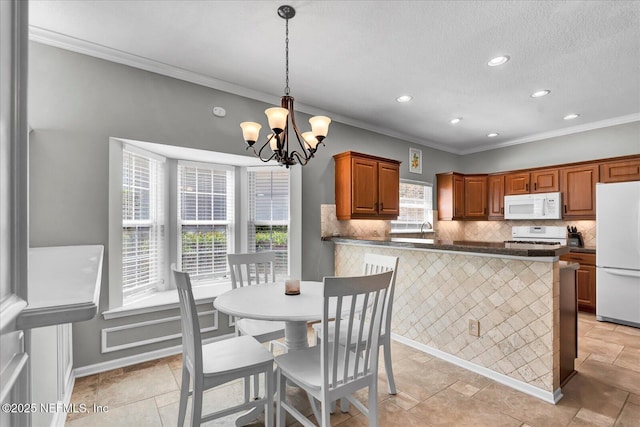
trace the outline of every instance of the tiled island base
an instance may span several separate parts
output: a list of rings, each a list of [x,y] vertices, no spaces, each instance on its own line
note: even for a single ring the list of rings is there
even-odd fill
[[[531,258],[407,248],[393,248],[376,245],[335,243],[335,275],[361,275],[364,254],[369,252],[400,257],[393,310],[392,338],[549,402],[556,403],[561,397],[559,363],[559,263],[548,258]],[[479,336],[469,335],[469,320],[479,320]]]

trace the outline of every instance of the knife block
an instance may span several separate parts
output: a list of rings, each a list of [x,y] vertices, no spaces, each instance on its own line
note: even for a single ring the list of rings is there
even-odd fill
[[[572,233],[568,233],[568,246],[573,247],[584,247],[584,242],[583,237],[581,232]]]

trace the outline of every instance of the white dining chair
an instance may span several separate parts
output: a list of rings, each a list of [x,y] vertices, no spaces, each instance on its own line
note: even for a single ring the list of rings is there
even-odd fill
[[[275,282],[275,252],[265,251],[265,252],[229,254],[227,256],[230,272],[232,289],[264,283]],[[247,335],[253,336],[259,343],[269,343],[269,351],[273,352],[274,345],[279,345],[286,353],[287,347],[276,340],[285,337],[285,323],[280,321],[235,318],[235,326],[236,336]],[[254,380],[254,398],[258,397],[258,379],[257,376]],[[245,393],[249,393],[249,384],[245,383]]]
[[[320,412],[315,411],[317,420],[322,427],[329,427],[331,403],[339,399],[345,398],[367,416],[370,426],[378,426],[377,407],[378,350],[385,299],[393,277],[393,271],[378,274],[353,277],[325,277],[322,323],[322,338],[319,346],[290,352],[276,357],[277,371],[277,403],[276,418],[278,427],[285,427],[285,411],[291,414],[297,421],[306,426],[314,426],[307,418],[286,400],[286,384],[288,380],[305,390],[310,397],[319,401],[321,405]],[[338,337],[344,332],[345,345],[337,345],[328,339],[328,322],[335,316],[334,330]],[[353,392],[368,387],[368,408],[353,396]],[[355,322],[358,315],[371,320],[368,322]]]
[[[387,294],[384,310],[382,331],[380,344],[383,348],[385,368],[388,382],[388,393],[394,396],[397,392],[393,372],[391,356],[391,341],[390,336],[396,276],[399,258],[385,255],[366,253],[364,257],[363,275],[369,275],[389,271],[393,271],[393,276],[389,291]],[[320,342],[322,334],[322,324],[316,322],[313,327],[316,344]],[[328,340],[333,343],[335,333],[334,322],[329,322]],[[343,330],[340,336],[340,344],[345,345],[346,337]],[[344,406],[341,409],[346,412],[349,408]],[[354,321],[359,322],[359,320]]]
[[[182,360],[182,378],[179,403],[178,426],[183,426],[185,421],[188,396],[192,395],[192,407],[191,426],[197,426],[211,420],[264,405],[265,409],[265,426],[273,426],[273,355],[251,336],[241,336],[202,345],[198,314],[193,296],[190,278],[187,273],[179,271],[172,265],[173,276],[178,290],[180,307],[183,349]],[[265,398],[250,401],[245,394],[244,403],[204,415],[202,413],[202,400],[204,391],[224,384],[237,379],[264,374]]]

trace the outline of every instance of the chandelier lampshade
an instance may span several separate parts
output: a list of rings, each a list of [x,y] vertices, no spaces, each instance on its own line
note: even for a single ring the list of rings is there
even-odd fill
[[[275,160],[286,167],[297,164],[306,165],[311,158],[313,158],[319,144],[324,145],[331,119],[325,116],[316,116],[309,119],[311,131],[301,133],[296,124],[294,112],[294,98],[290,96],[289,79],[289,20],[295,16],[295,11],[293,7],[284,5],[278,8],[278,15],[286,20],[285,31],[286,82],[285,93],[281,98],[281,106],[269,108],[265,110],[269,126],[272,133],[268,134],[266,142],[256,150],[256,142],[258,142],[261,125],[255,122],[244,122],[240,124],[244,139],[247,144],[247,149],[251,148],[256,156],[265,162]],[[265,148],[269,146],[271,153]],[[290,138],[290,129],[291,134],[294,138]]]

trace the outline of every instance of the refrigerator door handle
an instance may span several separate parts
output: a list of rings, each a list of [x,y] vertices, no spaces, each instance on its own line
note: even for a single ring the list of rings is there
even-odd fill
[[[640,278],[640,271],[636,270],[613,269],[611,268],[603,268],[603,271],[613,275],[629,277],[635,277]]]

